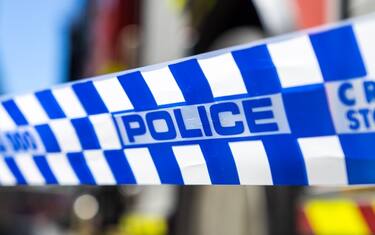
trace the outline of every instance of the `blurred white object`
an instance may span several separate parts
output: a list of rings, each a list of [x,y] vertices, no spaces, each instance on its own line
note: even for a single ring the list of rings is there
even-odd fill
[[[137,202],[134,208],[134,212],[139,213],[145,215],[155,215],[167,218],[172,214],[174,210],[176,205],[177,193],[177,187],[171,186],[167,186],[163,185],[161,186],[137,186],[142,188],[141,193],[137,199]]]
[[[75,215],[80,219],[85,220],[89,220],[95,217],[99,210],[99,207],[97,199],[91,195],[87,194],[84,194],[76,198],[76,199],[73,206]]]
[[[259,16],[262,22],[268,33],[276,35],[294,30],[296,27],[296,12],[295,5],[289,0],[252,0],[259,13]]]
[[[185,52],[186,48],[190,45],[190,41],[189,32],[190,34],[189,20],[186,14],[173,8],[168,0],[157,1],[151,0],[146,0],[143,2],[142,17],[142,23],[143,27],[142,38],[142,47],[141,63],[145,65],[157,63],[168,60],[177,59],[186,55]]]

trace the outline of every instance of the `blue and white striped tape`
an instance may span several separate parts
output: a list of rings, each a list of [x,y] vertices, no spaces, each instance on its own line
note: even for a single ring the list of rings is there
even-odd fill
[[[251,45],[228,49],[155,66],[124,72],[117,75],[86,80],[19,96],[2,98],[0,108],[0,184],[5,185],[40,185],[51,184],[66,185],[89,184],[108,185],[123,184],[207,184],[280,185],[325,185],[368,184],[375,183],[375,77],[375,18],[367,17],[328,28],[319,29],[308,33],[299,33]]]

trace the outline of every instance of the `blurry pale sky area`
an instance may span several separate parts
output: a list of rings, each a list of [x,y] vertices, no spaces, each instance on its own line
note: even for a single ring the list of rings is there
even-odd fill
[[[69,28],[72,20],[82,8],[84,0],[71,0],[55,1],[35,0],[31,1],[13,0],[4,0],[0,2],[0,91],[3,93],[15,93],[34,90],[33,89],[47,88],[52,85],[66,80],[67,76],[67,71],[69,51]]]

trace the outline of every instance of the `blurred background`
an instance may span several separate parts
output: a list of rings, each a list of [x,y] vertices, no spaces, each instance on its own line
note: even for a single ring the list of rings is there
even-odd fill
[[[329,23],[375,11],[375,1],[371,0],[149,0],[72,0],[56,1],[34,0],[0,0],[0,93],[5,94],[22,92],[48,87],[55,84],[156,63],[261,39],[267,37]],[[0,187],[0,234],[13,235],[157,235],[212,235],[231,234],[235,235],[312,234],[375,234],[375,189],[364,187],[337,188],[200,186],[190,187],[160,186],[83,187]]]

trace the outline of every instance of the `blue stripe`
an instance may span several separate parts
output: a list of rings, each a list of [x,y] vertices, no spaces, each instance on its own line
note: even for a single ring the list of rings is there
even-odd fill
[[[207,80],[205,76],[196,59],[193,59],[174,64],[168,65],[176,81],[182,92],[186,102],[189,104],[196,104],[209,102],[213,102],[213,97],[211,89]]]
[[[57,101],[50,90],[43,90],[45,91],[40,91],[35,93],[35,94],[37,98],[49,117],[49,118],[54,119],[61,118],[65,118],[66,116],[59,105]]]
[[[5,145],[4,141],[1,137],[0,140],[0,153],[5,152],[7,149]]]
[[[245,85],[250,96],[257,96],[276,93],[281,91],[281,87],[277,72],[267,48],[266,45],[261,45],[250,48],[236,51],[232,52],[234,58],[237,64],[244,79]]]
[[[100,96],[91,81],[88,81],[88,82],[73,84],[72,87],[80,101],[82,105],[88,114],[90,115],[94,114],[107,113],[108,111]]]
[[[12,100],[6,100],[8,101],[4,101],[3,104],[4,107],[8,113],[17,125],[21,126],[22,125],[27,125],[28,123],[24,116],[17,106],[15,102]]]
[[[42,124],[44,125],[39,125],[35,126],[35,128],[41,138],[40,138],[45,146],[46,152],[60,152],[61,150],[57,141],[51,129],[48,124]]]
[[[163,184],[183,184],[183,179],[177,162],[175,158],[170,144],[156,144],[150,146],[149,149],[154,163],[157,169],[160,179]]]
[[[143,78],[140,72],[135,72],[123,75],[118,78],[122,86],[130,100],[133,105],[134,109],[138,111],[142,110],[146,110],[150,109],[157,108],[157,104],[151,92]]]
[[[76,119],[72,119],[71,121],[75,129],[80,142],[82,147],[84,150],[95,149],[100,149],[99,141],[98,140],[94,128],[92,124],[88,118],[80,118]]]
[[[317,56],[324,79],[327,81],[341,80],[358,77],[366,75],[366,72],[360,53],[354,34],[351,26],[345,26],[339,28],[323,32],[313,34],[310,36],[313,47]]]
[[[205,158],[210,177],[213,184],[238,184],[240,183],[235,163],[230,149],[226,141],[218,140],[207,140],[200,143],[203,154]]]
[[[273,181],[275,185],[307,185],[308,181],[307,180],[306,171],[304,161],[298,145],[296,139],[290,136],[286,135],[276,135],[274,136],[266,136],[262,137],[262,139],[268,158],[270,165]]]
[[[113,174],[118,184],[136,184],[136,181],[129,164],[123,152],[123,150],[112,150],[108,151],[104,151],[104,154]]]
[[[37,166],[44,178],[47,184],[58,184],[58,182],[56,178],[50,168],[47,161],[44,156],[34,156],[34,160]]]
[[[22,185],[26,185],[27,183],[25,179],[14,160],[12,157],[5,157],[4,159],[10,170],[12,172],[16,179],[17,183],[18,184]]]
[[[322,136],[335,134],[335,130],[331,116],[325,92],[324,85],[319,84],[317,85],[313,85],[296,88],[285,89],[282,94],[285,110],[291,131],[295,136],[299,137]]]
[[[93,185],[96,184],[96,183],[88,167],[84,157],[82,153],[68,153],[67,156],[68,159],[72,168],[76,174],[79,179],[81,184],[89,184]]]
[[[375,149],[373,146],[375,142],[375,133],[367,133],[365,134],[353,134],[339,135],[340,141],[345,155],[345,159],[347,168],[348,178],[349,184],[371,184],[375,183]]]

